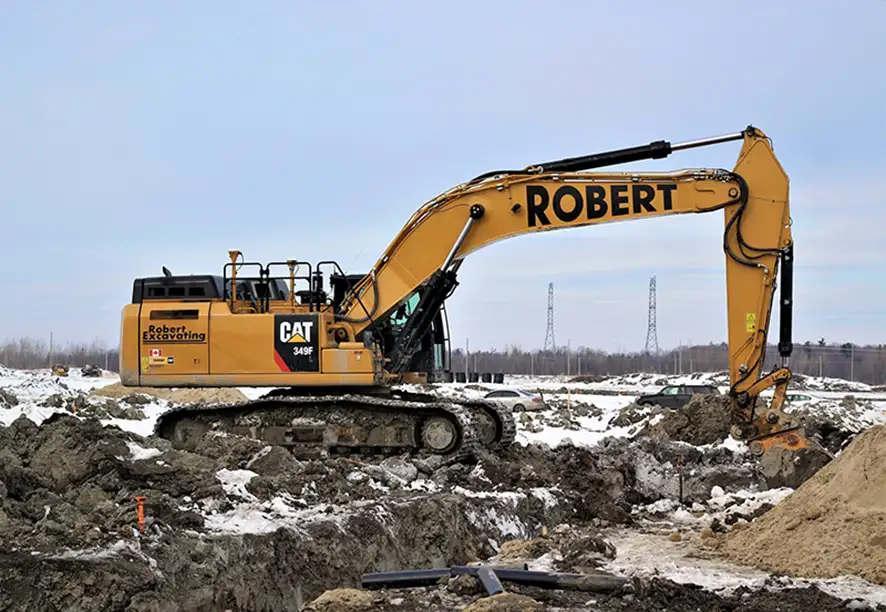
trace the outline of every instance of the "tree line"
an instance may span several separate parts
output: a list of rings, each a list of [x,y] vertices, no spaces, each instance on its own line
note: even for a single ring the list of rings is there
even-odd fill
[[[97,340],[90,343],[69,343],[62,345],[32,338],[20,338],[13,340],[8,340],[0,345],[0,364],[10,368],[19,369],[33,369],[49,367],[50,363],[67,365],[71,367],[95,366],[113,371],[118,371],[118,349],[112,349]]]
[[[614,353],[583,347],[568,350],[560,346],[556,351],[526,350],[510,345],[502,350],[470,350],[468,371],[513,374],[557,375],[572,374],[620,375],[641,372],[676,374],[703,371],[725,371],[729,368],[728,345],[724,342],[679,347],[671,350],[661,351],[658,355],[635,352]],[[828,343],[823,338],[818,341],[795,344],[788,364],[792,372],[803,375],[833,377],[879,385],[886,384],[886,345],[859,345],[851,343]],[[451,369],[456,372],[466,372],[466,352],[459,348],[451,351]],[[776,346],[771,344],[767,347],[764,371],[768,371],[782,363]]]
[[[726,343],[712,343],[705,345],[693,345],[660,352],[657,356],[640,352],[609,352],[583,347],[570,350],[560,346],[556,351],[526,350],[511,345],[503,349],[470,351],[470,371],[511,374],[578,374],[619,375],[637,372],[652,372],[670,374],[698,371],[722,371],[728,369],[728,348]],[[860,345],[849,343],[828,343],[823,338],[818,341],[795,344],[789,365],[793,372],[804,375],[834,377],[880,385],[886,384],[886,345]],[[52,362],[77,367],[91,365],[118,372],[118,349],[108,347],[101,342],[56,344],[51,347],[47,341],[28,338],[21,338],[0,343],[0,363],[10,368],[31,369],[49,367],[52,349]],[[451,369],[457,372],[465,372],[466,355],[464,349],[458,348],[451,351]],[[781,363],[776,346],[769,345],[764,371]]]

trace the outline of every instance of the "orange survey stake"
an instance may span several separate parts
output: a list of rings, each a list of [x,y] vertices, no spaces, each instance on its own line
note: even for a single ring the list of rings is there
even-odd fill
[[[139,531],[143,533],[145,528],[144,511],[144,503],[146,500],[146,496],[136,496],[137,508],[137,513],[138,519]]]

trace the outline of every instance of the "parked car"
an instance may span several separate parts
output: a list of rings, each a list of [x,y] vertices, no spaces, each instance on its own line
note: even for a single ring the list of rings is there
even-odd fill
[[[543,397],[539,394],[526,391],[520,389],[512,388],[510,389],[496,390],[488,393],[484,396],[485,398],[499,401],[509,408],[516,412],[527,410],[543,410],[546,406]]]
[[[812,396],[806,394],[798,393],[787,393],[785,399],[786,403],[795,404],[802,404],[807,402],[816,400],[816,398]]]
[[[634,402],[640,405],[658,405],[666,408],[675,409],[679,409],[685,406],[689,402],[693,395],[722,395],[716,386],[710,385],[671,385],[665,387],[657,393],[639,396]]]

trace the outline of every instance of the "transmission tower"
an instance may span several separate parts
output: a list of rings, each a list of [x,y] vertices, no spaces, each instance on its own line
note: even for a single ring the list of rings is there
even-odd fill
[[[656,319],[656,276],[651,276],[649,284],[648,328],[647,331],[646,345],[645,350],[647,354],[659,355],[659,348],[657,336]]]
[[[544,352],[548,351],[555,352],[554,321],[554,294],[553,283],[549,283],[548,292],[547,323],[547,327],[544,346]]]

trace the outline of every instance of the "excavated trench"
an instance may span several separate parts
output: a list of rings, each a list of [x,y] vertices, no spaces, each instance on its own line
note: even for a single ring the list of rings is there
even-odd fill
[[[324,591],[358,587],[362,573],[450,566],[500,557],[534,560],[557,551],[556,571],[592,571],[614,553],[602,534],[611,526],[632,526],[635,506],[678,497],[677,455],[683,464],[682,490],[686,503],[707,498],[715,485],[728,491],[763,485],[762,477],[745,459],[722,448],[700,449],[662,439],[607,440],[595,448],[516,446],[497,456],[480,456],[476,464],[441,466],[430,461],[395,458],[374,462],[341,458],[297,462],[283,449],[232,436],[210,435],[197,454],[176,450],[161,440],[140,437],[89,419],[57,414],[39,426],[22,417],[0,431],[0,608],[7,610],[118,610],[122,611],[209,610],[401,610],[524,609],[751,610],[838,609],[846,604],[815,589],[726,598],[693,587],[662,580],[632,584],[628,591],[611,594],[552,591],[507,584],[513,601],[486,599],[475,582],[460,580],[425,588],[376,591]],[[144,520],[140,527],[137,499],[144,499]],[[523,554],[514,556],[514,540]]]

